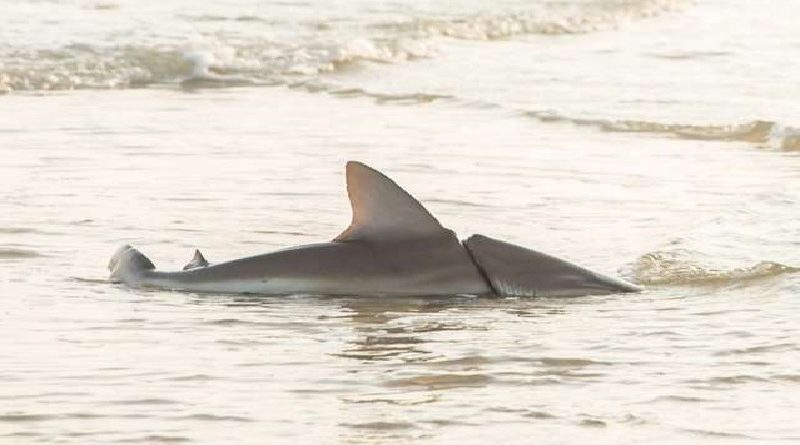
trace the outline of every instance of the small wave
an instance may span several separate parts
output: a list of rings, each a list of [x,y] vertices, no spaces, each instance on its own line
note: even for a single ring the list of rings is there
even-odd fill
[[[796,343],[779,343],[777,344],[769,344],[736,349],[729,349],[717,352],[713,355],[721,356],[742,355],[791,352],[800,349]]]
[[[652,57],[673,60],[686,60],[710,58],[723,57],[730,55],[732,53],[725,51],[676,51],[678,52],[658,53],[653,53],[649,55]]]
[[[40,233],[44,233],[37,229],[24,227],[0,227],[0,234],[19,234]]]
[[[621,0],[609,2],[599,2],[579,8],[549,4],[536,9],[517,13],[498,15],[476,15],[471,17],[448,19],[417,18],[413,20],[373,25],[374,28],[395,32],[406,33],[425,38],[439,36],[468,40],[497,40],[525,34],[555,35],[580,34],[617,29],[621,24],[654,17],[682,9],[693,1],[687,0],[643,0],[637,1]]]
[[[217,377],[206,374],[193,374],[189,375],[183,375],[170,377],[165,380],[174,381],[206,381],[217,380]]]
[[[464,387],[481,387],[487,385],[491,378],[482,374],[442,374],[440,375],[428,375],[390,381],[386,386],[397,387],[422,387],[440,389],[444,389]]]
[[[435,403],[441,400],[439,396],[434,395],[429,397],[405,399],[401,397],[395,398],[389,398],[369,396],[353,397],[342,397],[341,399],[344,403],[355,404],[384,404],[400,406],[414,406]]]
[[[703,398],[691,396],[681,395],[666,395],[657,397],[651,401],[647,402],[648,403],[664,401],[670,402],[691,403],[703,403],[714,402],[714,400],[710,399]]]
[[[179,443],[192,442],[188,437],[178,436],[172,436],[157,434],[152,434],[150,435],[134,438],[121,439],[116,442],[121,443],[142,443],[146,444],[167,443]]]
[[[188,70],[188,62],[184,60],[177,49],[157,47],[127,46],[108,48],[83,44],[71,44],[57,50],[19,52],[10,57],[5,57],[3,69],[0,73],[0,91],[95,89],[132,88],[145,86],[160,79],[177,77]]]
[[[359,429],[382,430],[393,430],[410,429],[414,427],[414,424],[406,422],[367,422],[369,423],[347,424],[339,424],[342,426]]]
[[[119,9],[119,5],[114,3],[97,3],[99,4],[95,4],[92,8],[99,11],[106,11]]]
[[[693,258],[702,257],[698,253],[682,249],[671,251],[658,251],[645,254],[638,258],[630,267],[629,273],[636,283],[648,285],[715,285],[734,284],[799,272],[800,268],[793,267],[770,261],[763,261],[751,266],[725,270],[702,264]]]
[[[110,417],[133,418],[143,418],[147,416],[139,414],[125,414],[117,415],[101,414],[85,412],[66,413],[46,414],[35,414],[27,413],[14,412],[3,415],[0,415],[0,422],[40,422],[53,420],[70,419],[96,419]]]
[[[343,97],[366,97],[374,99],[378,103],[407,104],[424,104],[442,100],[453,99],[453,96],[420,93],[398,94],[388,94],[374,93],[358,88],[348,88],[350,89],[334,90],[330,91],[331,95]]]
[[[272,20],[254,15],[246,15],[228,16],[208,14],[193,15],[187,14],[178,15],[179,17],[188,21],[201,22],[223,22],[227,21],[242,22],[259,22],[269,24],[281,23],[276,20]]]
[[[134,45],[114,46],[71,44],[56,50],[18,51],[6,56],[0,72],[0,92],[53,90],[142,88],[150,85],[186,82],[187,87],[270,85],[286,82],[299,76],[313,76],[336,71],[350,64],[365,61],[384,63],[396,63],[414,59],[431,57],[437,50],[430,43],[404,38],[358,38],[340,42],[318,41],[299,43],[286,43],[266,41],[250,41],[231,43],[220,40],[201,45],[172,46],[168,45],[142,46]]]
[[[750,143],[769,148],[776,148],[784,150],[800,150],[800,129],[783,126],[775,122],[766,120],[756,120],[744,123],[724,125],[699,125],[664,123],[635,120],[589,119],[569,117],[550,111],[527,111],[525,115],[543,122],[563,122],[581,126],[590,126],[609,132],[632,133],[648,133],[665,134],[679,138],[697,140],[722,141],[730,141]]]
[[[19,413],[11,413],[9,414],[0,415],[0,422],[36,422],[50,420],[56,417],[52,415],[37,414]]]
[[[543,357],[536,360],[543,366],[548,367],[560,367],[581,368],[593,365],[608,365],[611,363],[605,362],[600,362],[587,359],[563,357]]]
[[[774,376],[776,380],[788,382],[793,383],[800,383],[800,374],[783,374]]]
[[[491,363],[490,359],[483,356],[475,355],[454,359],[425,362],[425,365],[439,367],[463,367],[469,369],[476,369],[483,365]]]
[[[43,255],[35,251],[27,249],[9,248],[4,248],[0,247],[0,260],[5,259],[13,259],[32,258],[39,257],[43,256]]]
[[[138,399],[120,400],[114,401],[109,403],[121,405],[160,405],[179,404],[180,402],[174,400],[166,399],[152,398],[147,399]]]
[[[588,427],[598,428],[602,428],[607,426],[606,422],[596,419],[584,419],[579,422],[578,425]]]
[[[514,408],[499,406],[501,407],[491,407],[484,410],[493,413],[509,413],[518,414],[524,417],[532,418],[537,419],[555,419],[559,416],[546,412],[542,411],[537,411],[521,408]]]
[[[555,419],[559,417],[557,416],[546,412],[540,411],[528,411],[522,414],[525,417],[543,420],[548,419]]]
[[[743,434],[737,433],[733,433],[721,431],[708,430],[698,429],[684,429],[684,431],[691,433],[699,435],[720,438],[728,438],[751,439],[755,439],[754,437]]]
[[[721,376],[709,378],[706,383],[715,384],[723,384],[727,385],[742,384],[757,382],[766,382],[769,380],[760,376],[744,375],[734,375],[730,376]]]
[[[800,151],[800,130],[796,129],[786,129],[787,134],[781,139],[781,149],[788,151]]]
[[[223,422],[252,422],[253,420],[247,417],[228,415],[220,415],[201,413],[199,414],[194,414],[175,417],[175,419],[180,420],[194,420],[210,422],[214,421]]]

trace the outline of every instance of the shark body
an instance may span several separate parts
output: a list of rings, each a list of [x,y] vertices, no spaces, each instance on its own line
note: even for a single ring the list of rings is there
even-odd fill
[[[551,256],[480,235],[474,235],[462,243],[453,232],[445,228],[414,198],[390,179],[379,172],[358,162],[349,162],[346,169],[347,187],[353,211],[352,224],[331,242],[300,246],[211,265],[198,250],[183,271],[158,271],[148,258],[132,246],[122,246],[110,260],[111,280],[131,286],[200,292],[243,293],[271,295],[300,294],[368,296],[479,295],[561,297],[632,292],[640,289],[628,283],[598,274]]]

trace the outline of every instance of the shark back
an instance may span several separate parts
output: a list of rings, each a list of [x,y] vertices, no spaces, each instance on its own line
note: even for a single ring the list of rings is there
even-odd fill
[[[377,171],[357,162],[348,162],[346,172],[347,188],[353,212],[351,225],[331,242],[302,246],[210,265],[198,251],[184,270],[175,272],[147,271],[136,277],[136,283],[164,288],[211,292],[240,292],[264,294],[304,293],[334,295],[419,295],[491,294],[491,289],[463,246],[453,232],[445,228],[414,198],[393,181]]]

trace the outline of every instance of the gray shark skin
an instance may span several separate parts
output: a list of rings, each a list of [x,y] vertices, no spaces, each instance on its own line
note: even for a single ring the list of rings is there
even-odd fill
[[[462,244],[453,232],[443,227],[419,202],[386,176],[360,163],[350,161],[346,166],[347,188],[353,212],[351,225],[331,242],[296,247],[211,265],[198,250],[182,271],[159,272],[148,258],[131,246],[122,246],[109,261],[110,280],[132,287],[218,293],[244,293],[270,295],[299,294],[355,296],[424,296],[447,295],[550,296],[563,297],[638,291],[636,287],[615,279],[605,277],[556,258],[476,234]]]
[[[623,281],[602,275],[555,257],[481,235],[474,235],[464,241],[464,245],[468,250],[476,264],[482,271],[497,294],[504,296],[527,297],[569,297],[637,292],[639,288]]]

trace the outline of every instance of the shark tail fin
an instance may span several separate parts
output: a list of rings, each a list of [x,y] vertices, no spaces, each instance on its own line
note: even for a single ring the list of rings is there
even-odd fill
[[[142,253],[129,245],[124,245],[117,250],[110,260],[108,265],[111,280],[115,282],[124,282],[128,284],[144,271],[156,269],[154,264]]]
[[[206,267],[210,264],[208,262],[201,252],[197,249],[195,249],[193,256],[189,263],[183,267],[183,270],[189,270],[199,268]]]

